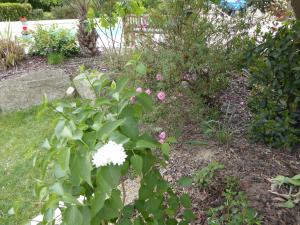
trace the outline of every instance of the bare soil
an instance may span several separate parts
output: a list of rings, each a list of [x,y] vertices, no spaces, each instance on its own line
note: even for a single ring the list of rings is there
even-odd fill
[[[65,59],[65,60],[62,64],[54,65],[50,65],[47,63],[47,59],[46,59],[42,57],[35,56],[33,57],[28,57],[26,58],[15,67],[7,70],[0,70],[0,81],[4,79],[8,79],[10,78],[22,76],[33,70],[39,70],[55,68],[59,68],[64,70],[67,75],[72,76],[76,75],[77,72],[79,67],[83,65],[97,69],[100,71],[106,72],[107,68],[104,66],[102,60],[104,59],[100,56],[94,57],[85,57],[81,56],[69,58]]]
[[[300,156],[299,151],[292,153],[286,150],[280,149],[272,149],[265,145],[252,143],[247,136],[247,126],[249,123],[251,115],[247,106],[247,99],[249,95],[249,91],[247,87],[247,76],[244,75],[240,76],[235,75],[232,79],[228,88],[218,97],[225,110],[229,104],[232,110],[229,112],[232,116],[231,124],[235,132],[234,138],[230,145],[220,145],[215,141],[204,136],[198,122],[194,121],[192,113],[186,117],[182,134],[172,154],[168,168],[164,175],[169,181],[173,183],[177,190],[181,192],[189,192],[193,199],[193,205],[197,220],[194,224],[207,224],[207,212],[209,208],[220,206],[223,200],[222,194],[224,190],[226,176],[233,176],[239,179],[241,191],[245,192],[249,200],[250,206],[254,208],[263,221],[263,225],[300,225],[300,203],[293,209],[280,208],[278,204],[278,197],[270,193],[271,185],[269,179],[281,175],[290,177],[300,173]],[[195,185],[188,188],[181,188],[175,183],[183,176],[192,176],[198,170],[208,165],[213,160],[217,161],[225,165],[225,169],[219,173],[216,182],[205,191]],[[184,106],[191,106],[191,101],[183,96],[181,100],[186,102]],[[186,140],[191,140],[204,144],[196,145],[192,145]],[[283,188],[278,192],[287,193],[289,191]]]

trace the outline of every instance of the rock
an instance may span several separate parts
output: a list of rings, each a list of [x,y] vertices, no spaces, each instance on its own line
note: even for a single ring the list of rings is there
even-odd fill
[[[45,94],[49,100],[49,101],[65,97],[65,93],[67,88],[71,85],[71,81],[64,71],[60,69],[45,69],[47,70],[42,70],[30,72],[24,76],[12,79],[5,80],[0,83],[0,110],[5,112],[15,110],[27,108],[36,105],[40,105],[43,101]]]
[[[89,76],[84,73],[81,73],[73,79],[74,87],[75,85],[76,90],[80,96],[81,98],[86,99],[94,100],[96,99],[96,95],[93,89],[93,88],[90,83],[86,76]]]
[[[75,92],[76,92],[74,87],[70,86],[67,90],[66,93],[67,97],[74,97],[75,96]]]

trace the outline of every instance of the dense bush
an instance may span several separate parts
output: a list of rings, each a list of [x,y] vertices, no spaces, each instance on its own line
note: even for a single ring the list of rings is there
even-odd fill
[[[251,70],[253,75],[251,79],[252,91],[252,95],[250,105],[254,115],[252,127],[252,133],[255,138],[270,144],[275,147],[283,147],[290,148],[300,143],[300,56],[299,52],[300,46],[300,22],[294,21],[285,25],[279,29],[275,36],[272,32],[266,35],[264,43],[257,48],[252,56],[252,66]]]
[[[46,10],[44,11],[50,10],[51,6],[60,5],[62,4],[63,0],[0,0],[0,3],[8,3],[6,2],[15,3],[23,3],[25,2],[31,4],[34,9],[41,9]]]
[[[28,18],[28,19],[33,20],[42,20],[44,16],[44,12],[43,9],[33,9],[31,13]]]
[[[145,50],[144,59],[149,66],[149,76],[155,77],[155,74],[160,73],[163,75],[165,81],[171,86],[185,82],[194,90],[199,92],[205,99],[212,103],[217,92],[226,85],[226,75],[228,75],[228,71],[241,67],[244,63],[243,56],[249,40],[248,35],[248,25],[243,18],[236,17],[229,20],[225,17],[221,17],[219,11],[209,7],[206,0],[201,0],[181,1],[175,4],[173,0],[167,0],[158,8],[152,9],[150,15],[150,25],[163,32],[164,36],[164,40],[154,41],[152,36],[146,41],[140,41]]]
[[[30,4],[11,3],[0,3],[0,21],[19,21],[21,16],[26,16],[26,17],[30,15],[32,8]]]
[[[61,6],[56,6],[51,8],[51,12],[56,19],[75,19],[79,16],[78,15],[76,11],[76,10],[68,5],[65,5]]]
[[[75,34],[72,34],[71,30],[58,28],[54,26],[48,29],[43,27],[39,26],[35,32],[33,34],[33,42],[32,46],[30,50],[31,54],[45,56],[52,52],[61,53],[62,53],[67,57],[78,54],[79,53],[79,49],[77,45]]]

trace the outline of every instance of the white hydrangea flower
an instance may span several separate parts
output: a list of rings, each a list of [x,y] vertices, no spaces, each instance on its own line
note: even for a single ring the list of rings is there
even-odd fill
[[[112,141],[109,141],[109,142],[97,150],[97,152],[93,155],[92,162],[97,168],[101,167],[102,166],[106,166],[111,164],[116,165],[122,165],[125,161],[127,157],[125,150],[122,144],[118,144]]]

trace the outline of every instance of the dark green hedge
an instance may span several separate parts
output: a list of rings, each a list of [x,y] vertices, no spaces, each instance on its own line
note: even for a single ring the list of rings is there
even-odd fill
[[[0,21],[19,21],[21,16],[25,16],[27,17],[30,15],[32,8],[30,4],[10,3],[0,3]]]

